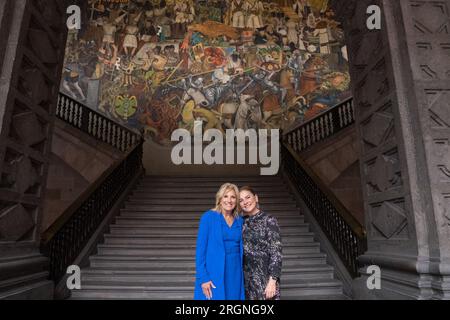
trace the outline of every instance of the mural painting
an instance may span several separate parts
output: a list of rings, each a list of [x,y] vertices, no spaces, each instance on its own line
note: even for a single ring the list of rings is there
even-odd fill
[[[178,128],[193,129],[194,120],[202,120],[205,130],[212,128],[223,130],[230,128],[276,128],[289,129],[311,118],[350,96],[350,79],[343,33],[331,10],[327,8],[327,0],[298,0],[285,7],[271,1],[247,0],[208,1],[178,0],[88,0],[84,10],[88,19],[81,29],[70,31],[66,50],[64,76],[60,87],[63,92],[86,105],[129,127],[145,131],[146,135],[161,144],[169,144],[172,131]]]

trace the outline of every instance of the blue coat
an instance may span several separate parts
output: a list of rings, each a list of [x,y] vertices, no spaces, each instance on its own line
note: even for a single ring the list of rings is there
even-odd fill
[[[201,287],[201,284],[211,281],[217,287],[212,289],[213,296],[213,300],[225,300],[224,282],[225,256],[225,249],[222,230],[222,222],[223,218],[221,214],[213,210],[209,210],[202,215],[198,232],[196,251],[196,278],[194,296],[194,300],[206,300]],[[235,290],[240,290],[241,301],[245,299],[244,278],[243,273],[241,277],[242,281],[240,288],[235,288]],[[240,229],[242,229],[243,219],[239,216],[234,223],[237,223]],[[241,236],[240,243],[241,266],[243,258],[243,245]]]

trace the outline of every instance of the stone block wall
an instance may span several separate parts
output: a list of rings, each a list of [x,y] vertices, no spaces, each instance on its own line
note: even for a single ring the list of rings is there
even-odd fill
[[[41,230],[44,231],[55,222],[58,218],[78,197],[122,156],[120,152],[109,146],[98,141],[74,128],[60,120],[56,120],[52,143],[52,150],[47,181],[47,190],[44,202],[44,208],[42,226]]]

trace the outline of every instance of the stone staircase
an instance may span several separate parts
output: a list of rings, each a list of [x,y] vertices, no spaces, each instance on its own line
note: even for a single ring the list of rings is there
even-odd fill
[[[291,192],[280,177],[226,177],[217,178],[195,177],[147,177],[142,179],[111,226],[103,244],[99,244],[97,253],[90,257],[90,266],[82,270],[82,290],[72,291],[72,299],[192,299],[195,273],[195,244],[199,219],[202,213],[214,205],[215,193],[223,182],[233,182],[239,186],[248,185],[254,186],[259,194],[262,207],[265,211],[277,217],[281,229],[283,246],[282,299],[345,299],[341,282],[334,277],[334,268],[326,263],[326,254],[320,251],[320,245],[315,239],[298,208]]]

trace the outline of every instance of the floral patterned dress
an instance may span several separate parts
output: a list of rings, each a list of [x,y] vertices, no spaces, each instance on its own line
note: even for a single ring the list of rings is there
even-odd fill
[[[262,211],[254,216],[246,217],[243,228],[244,264],[244,269],[246,300],[265,300],[264,292],[270,277],[277,279],[277,290],[273,300],[280,300],[280,289],[279,291],[282,262],[282,245],[279,227],[276,219]]]

